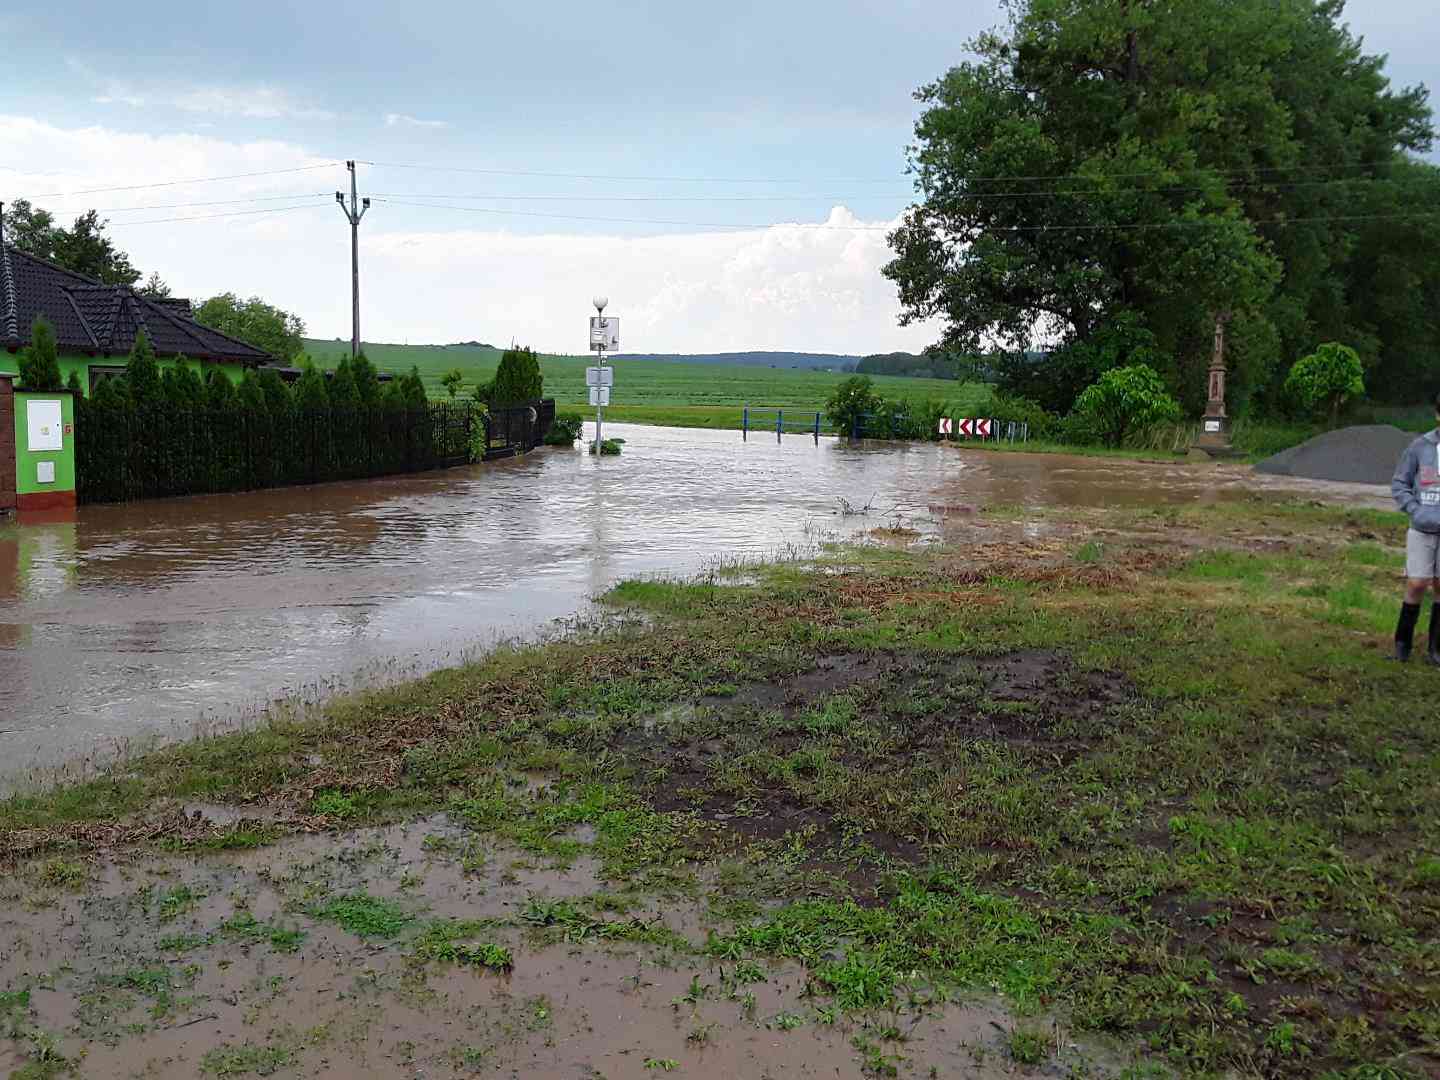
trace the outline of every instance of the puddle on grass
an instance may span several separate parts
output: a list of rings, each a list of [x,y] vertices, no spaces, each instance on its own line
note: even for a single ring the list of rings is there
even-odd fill
[[[868,1015],[825,1014],[826,999],[809,995],[807,973],[794,963],[755,964],[745,970],[707,958],[690,948],[602,940],[580,928],[571,939],[542,943],[527,935],[521,914],[534,900],[575,901],[596,920],[640,920],[702,946],[708,925],[701,900],[633,895],[583,907],[604,885],[592,860],[548,868],[438,817],[415,824],[291,838],[264,850],[203,857],[148,857],[96,867],[82,892],[41,885],[36,866],[24,867],[0,886],[0,991],[29,990],[29,1007],[14,1013],[16,1038],[0,1040],[0,1073],[24,1067],[45,1046],[94,1078],[191,1078],[204,1072],[285,1077],[387,1077],[638,1078],[665,1074],[711,1078],[858,1077],[866,1064],[892,1064],[901,1076],[1013,1076],[1007,1047],[1015,1019],[993,998]],[[496,920],[465,937],[508,946],[515,962],[507,974],[415,958],[414,938],[430,919]],[[360,938],[314,912],[336,899],[363,895],[389,902],[409,920],[395,937]],[[1110,1075],[1126,1063],[1109,1048],[1074,1043],[1062,1033],[1042,1075]]]

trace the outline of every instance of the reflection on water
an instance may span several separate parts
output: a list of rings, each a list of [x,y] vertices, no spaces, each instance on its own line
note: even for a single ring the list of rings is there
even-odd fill
[[[203,716],[225,720],[301,686],[394,663],[432,668],[478,644],[529,632],[578,608],[586,597],[626,576],[657,571],[692,571],[716,556],[765,553],[819,528],[872,527],[877,520],[837,518],[837,499],[885,510],[1004,503],[1114,505],[1233,497],[1259,482],[1245,470],[1165,466],[1043,455],[968,454],[929,444],[854,446],[802,436],[742,441],[738,434],[613,425],[627,442],[621,458],[597,460],[579,451],[553,450],[486,466],[362,482],[82,508],[75,523],[0,527],[0,774],[62,760],[114,740],[175,730]]]

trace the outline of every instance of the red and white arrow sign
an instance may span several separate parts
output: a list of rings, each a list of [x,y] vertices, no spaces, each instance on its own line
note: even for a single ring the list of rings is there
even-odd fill
[[[960,436],[969,437],[974,434],[974,421],[970,419],[962,419],[958,421],[959,432]]]
[[[980,419],[975,422],[976,426],[975,432],[977,436],[988,438],[991,434],[992,421],[989,419]]]
[[[948,418],[942,418],[939,420],[938,433],[943,436],[952,434],[952,420]]]

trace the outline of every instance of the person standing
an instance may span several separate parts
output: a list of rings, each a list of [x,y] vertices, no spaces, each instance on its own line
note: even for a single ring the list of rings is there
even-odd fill
[[[1426,592],[1433,588],[1438,593],[1430,616],[1426,662],[1440,667],[1440,393],[1434,400],[1437,427],[1414,440],[1401,456],[1392,479],[1391,490],[1396,506],[1411,519],[1406,542],[1406,588],[1395,635],[1395,660],[1407,662],[1413,652],[1414,632]]]

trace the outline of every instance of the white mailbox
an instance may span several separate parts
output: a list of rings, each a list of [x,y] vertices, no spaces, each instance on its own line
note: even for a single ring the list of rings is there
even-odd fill
[[[53,484],[55,481],[55,461],[41,461],[36,463],[37,470],[36,482],[40,484]]]
[[[27,402],[27,449],[31,452],[60,451],[63,447],[63,434],[62,403],[58,400],[32,399]]]

